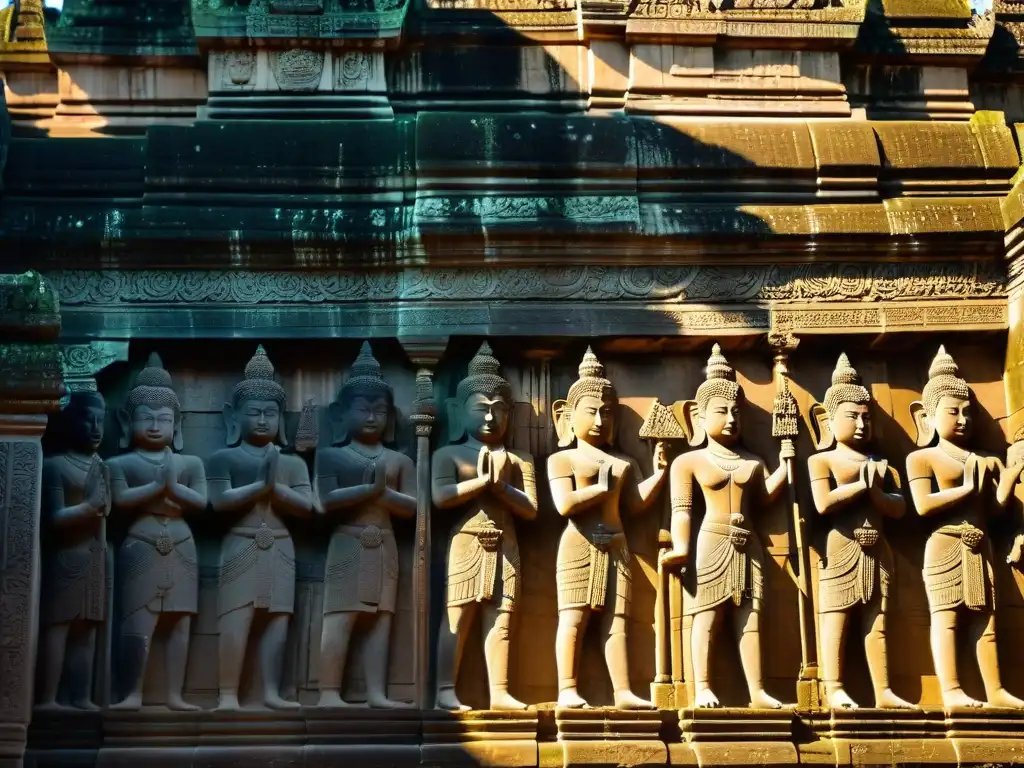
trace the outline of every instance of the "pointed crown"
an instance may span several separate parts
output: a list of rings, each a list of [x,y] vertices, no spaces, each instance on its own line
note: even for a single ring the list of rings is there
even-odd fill
[[[265,351],[261,343],[245,367],[243,380],[236,385],[233,391],[233,400],[236,405],[249,400],[257,400],[274,401],[283,406],[285,399],[285,393],[282,386],[275,380],[275,370]]]
[[[149,357],[146,366],[136,377],[135,385],[128,395],[127,406],[130,413],[143,404],[154,408],[171,407],[176,412],[180,411],[180,403],[177,396],[172,387],[172,380],[169,373],[164,369],[161,358],[154,351]]]
[[[839,358],[832,376],[832,385],[827,390],[822,405],[831,418],[842,403],[867,404],[871,401],[871,394],[862,384],[861,377],[851,364],[846,354],[842,353]]]
[[[512,398],[510,383],[500,375],[500,363],[494,356],[488,342],[484,341],[476,354],[469,363],[467,376],[458,383],[456,398],[460,404],[464,404],[471,394],[480,394],[490,397],[499,397],[510,402]]]
[[[698,388],[695,396],[699,412],[703,414],[712,397],[721,397],[731,400],[738,400],[742,395],[742,390],[735,378],[735,371],[725,357],[719,344],[715,343],[708,361],[706,372],[706,380]]]
[[[940,346],[938,351],[930,364],[928,373],[929,379],[925,385],[922,394],[922,400],[927,416],[934,416],[937,410],[939,402],[943,396],[951,396],[961,400],[970,400],[970,390],[966,381],[958,376],[959,368],[952,356],[947,353],[944,346]]]
[[[613,398],[617,396],[613,385],[605,376],[605,369],[589,345],[578,368],[579,379],[570,387],[567,398],[570,413],[575,408],[583,397],[588,396],[603,398],[609,395]]]
[[[392,388],[383,378],[380,364],[374,356],[368,341],[364,341],[357,356],[350,369],[349,375],[341,387],[338,398],[340,402],[346,402],[358,395],[373,397],[386,396],[390,402],[392,395]]]

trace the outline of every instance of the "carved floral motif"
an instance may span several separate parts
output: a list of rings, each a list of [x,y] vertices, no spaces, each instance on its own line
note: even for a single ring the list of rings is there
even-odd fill
[[[315,90],[319,84],[321,78],[324,61],[323,53],[300,49],[294,49],[271,55],[271,65],[276,81],[282,90],[303,91]]]

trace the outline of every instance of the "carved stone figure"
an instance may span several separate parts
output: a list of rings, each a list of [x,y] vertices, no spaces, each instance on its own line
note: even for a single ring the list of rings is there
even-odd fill
[[[169,375],[155,353],[138,376],[124,409],[118,414],[122,433],[120,447],[133,449],[109,461],[112,502],[117,512],[136,516],[120,549],[117,573],[122,599],[122,671],[130,693],[114,709],[138,709],[142,703],[142,687],[154,633],[161,618],[169,630],[166,651],[167,707],[178,710],[199,709],[182,698],[191,629],[191,617],[198,612],[198,566],[195,541],[183,515],[205,510],[208,501],[204,466],[198,457],[176,454],[182,447],[180,405]]]
[[[341,697],[343,674],[353,630],[359,617],[370,623],[365,659],[367,701],[371,707],[392,708],[404,705],[387,697],[387,677],[391,626],[396,604],[398,580],[398,552],[391,521],[392,515],[411,519],[416,513],[416,469],[411,459],[383,445],[393,439],[396,416],[392,390],[382,377],[379,362],[373,357],[369,344],[365,342],[330,412],[334,432],[333,447],[317,451],[317,487],[324,514],[344,520],[335,529],[328,546],[320,657],[320,706],[333,707],[349,706]]]
[[[694,560],[695,590],[684,611],[692,617],[691,646],[696,708],[721,706],[710,685],[711,651],[716,632],[727,612],[731,614],[732,624],[749,693],[751,708],[778,708],[783,705],[764,690],[761,662],[760,615],[763,599],[763,552],[753,528],[752,514],[773,501],[786,483],[786,460],[794,455],[788,441],[783,441],[779,468],[770,474],[762,459],[741,447],[740,405],[744,394],[717,343],[708,361],[706,381],[699,386],[694,399],[681,410],[694,444],[708,443],[705,447],[678,456],[671,466],[671,528],[672,548],[662,555],[665,567],[685,566],[689,563],[694,484],[700,487],[706,509],[697,536]]]
[[[601,630],[606,663],[613,687],[615,707],[622,709],[648,709],[654,705],[631,692],[627,653],[627,622],[631,601],[630,554],[622,527],[621,510],[635,514],[648,508],[657,497],[665,477],[664,447],[656,446],[653,475],[643,480],[638,462],[614,449],[617,394],[594,353],[588,349],[579,367],[579,377],[568,392],[567,399],[554,402],[552,411],[561,450],[549,456],[547,468],[552,497],[559,514],[569,519],[559,542],[556,573],[558,594],[559,621],[556,639],[556,658],[559,680],[558,706],[576,708],[589,706],[577,691],[578,660],[588,621],[595,611],[601,616]]]
[[[105,620],[107,608],[106,561],[106,518],[110,510],[109,476],[106,467],[96,452],[102,442],[106,409],[102,394],[82,391],[73,393],[67,406],[57,419],[63,453],[48,458],[43,465],[44,566],[42,578],[39,709],[63,709],[57,697],[64,670],[70,674],[69,696],[71,707],[88,710],[99,709],[91,700],[97,632]]]
[[[223,407],[229,447],[215,452],[208,461],[207,470],[210,500],[215,513],[234,517],[234,524],[223,540],[218,587],[219,674],[219,709],[239,709],[238,691],[241,673],[254,617],[259,611],[268,617],[260,641],[259,655],[264,704],[271,709],[297,708],[300,704],[281,698],[280,689],[284,649],[295,599],[295,552],[291,536],[280,515],[306,518],[312,513],[312,490],[306,464],[299,456],[282,454],[276,444],[287,445],[282,423],[286,395],[262,346],[245,367],[244,379],[233,388],[232,401]]]
[[[907,471],[912,497],[919,515],[937,519],[937,527],[930,533],[925,549],[923,574],[931,615],[931,648],[945,708],[978,707],[983,704],[964,693],[959,681],[956,656],[956,632],[958,624],[965,621],[972,637],[989,707],[1024,707],[1024,702],[1005,691],[1000,680],[995,631],[995,586],[992,562],[992,548],[986,532],[985,516],[991,506],[1006,507],[1020,473],[1020,466],[1006,468],[1000,458],[968,450],[972,422],[971,393],[967,383],[958,376],[958,365],[941,346],[930,367],[921,400],[910,407],[918,432],[918,446],[927,446],[907,456]]]
[[[825,451],[809,458],[808,467],[812,493],[817,512],[833,521],[825,542],[824,561],[819,571],[818,605],[821,643],[821,661],[827,704],[832,708],[858,708],[843,686],[842,655],[851,620],[859,613],[867,664],[875,694],[876,708],[912,708],[912,704],[895,695],[889,687],[885,625],[887,607],[894,567],[892,554],[883,536],[883,517],[902,518],[906,504],[899,487],[899,474],[883,460],[864,452],[872,437],[871,396],[845,354],[839,358],[823,403],[811,407],[818,431],[818,448]]]
[[[477,617],[481,616],[484,650],[490,687],[490,710],[521,710],[527,707],[508,693],[508,677],[511,619],[520,593],[521,567],[514,517],[533,520],[538,512],[533,458],[527,453],[503,447],[513,405],[510,384],[500,376],[500,366],[485,341],[469,365],[468,375],[459,384],[449,419],[451,444],[435,453],[432,468],[432,500],[439,509],[458,509],[462,513],[450,536],[447,555],[447,624],[442,622],[438,646],[438,708],[468,710],[457,698],[455,690],[464,643]]]

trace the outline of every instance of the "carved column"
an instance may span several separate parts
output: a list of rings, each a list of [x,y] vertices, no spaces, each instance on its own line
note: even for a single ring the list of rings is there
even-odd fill
[[[433,708],[430,680],[430,623],[431,481],[430,457],[431,453],[431,436],[436,418],[436,404],[433,391],[433,377],[448,341],[447,337],[426,338],[401,340],[403,347],[417,368],[416,383],[417,394],[411,419],[415,425],[417,440],[417,506],[413,582],[415,601],[414,624],[414,698],[416,706],[422,710]]]
[[[63,390],[56,339],[61,328],[56,294],[36,272],[22,275],[0,275],[0,618],[0,768],[19,768],[23,763],[27,727],[31,718],[39,609],[39,535],[42,463],[41,439],[47,423],[47,414],[57,410]]]

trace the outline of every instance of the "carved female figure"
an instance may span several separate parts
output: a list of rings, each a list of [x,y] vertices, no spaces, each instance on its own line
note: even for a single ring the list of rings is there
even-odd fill
[[[219,709],[239,709],[238,688],[252,624],[258,611],[268,617],[260,642],[260,668],[266,706],[273,709],[297,708],[300,704],[282,699],[280,692],[283,656],[295,598],[295,552],[291,537],[280,515],[308,518],[312,510],[312,490],[305,462],[300,457],[282,454],[275,442],[286,445],[282,422],[286,392],[275,379],[273,367],[261,344],[245,368],[244,379],[235,386],[231,402],[224,406],[228,446],[209,457],[207,470],[210,499],[215,513],[233,516],[233,525],[223,540],[218,589],[219,672]]]
[[[721,706],[710,685],[711,649],[715,633],[730,607],[734,632],[749,693],[751,708],[778,708],[783,705],[765,691],[762,677],[759,621],[763,598],[763,558],[760,543],[752,527],[752,514],[773,501],[786,482],[785,461],[794,454],[784,441],[778,470],[770,474],[762,459],[740,446],[740,404],[744,394],[717,343],[708,361],[706,380],[696,391],[695,401],[683,409],[695,445],[707,441],[706,447],[676,457],[671,466],[671,549],[662,556],[665,567],[681,566],[689,563],[693,488],[696,483],[704,497],[705,513],[697,536],[695,557],[696,589],[684,612],[693,616],[691,639],[696,708]],[[699,422],[692,423],[694,408]]]
[[[96,453],[102,440],[106,410],[103,397],[97,392],[75,392],[55,423],[61,433],[63,453],[46,459],[43,466],[43,512],[46,535],[42,583],[39,709],[60,709],[57,699],[64,667],[75,676],[70,699],[71,707],[88,710],[98,709],[91,699],[97,631],[105,619],[107,607],[105,519],[110,509],[109,477],[106,467]]]
[[[821,659],[827,702],[831,708],[857,708],[856,704],[844,690],[842,679],[842,656],[850,621],[859,610],[867,664],[875,693],[875,705],[880,708],[912,708],[911,704],[895,695],[889,687],[886,646],[885,617],[893,570],[892,554],[882,534],[883,517],[902,518],[906,503],[899,489],[899,475],[882,460],[864,452],[871,438],[870,395],[844,353],[839,359],[823,403],[812,408],[819,427],[818,449],[835,447],[808,458],[808,466],[813,498],[818,513],[833,520],[826,539],[824,561],[819,571],[818,605],[822,655]]]
[[[1020,473],[1020,467],[1007,469],[998,457],[968,451],[972,421],[970,388],[959,376],[956,362],[941,346],[931,365],[921,401],[912,404],[912,414],[918,429],[918,445],[925,446],[907,456],[907,472],[913,501],[920,516],[939,518],[939,525],[929,536],[925,550],[923,573],[931,615],[931,645],[936,672],[941,687],[944,707],[980,707],[982,703],[965,694],[960,684],[956,665],[956,631],[959,621],[966,621],[973,639],[989,707],[1024,707],[1024,702],[1005,691],[1000,680],[995,632],[995,591],[991,545],[986,534],[985,518],[988,506],[1005,507]]]
[[[391,626],[396,604],[398,577],[398,553],[391,522],[392,515],[409,519],[416,515],[416,469],[411,459],[382,445],[393,438],[395,415],[392,390],[382,377],[379,363],[373,356],[368,343],[364,343],[349,376],[329,410],[335,427],[334,446],[317,452],[317,486],[324,514],[343,518],[331,537],[327,557],[320,658],[320,706],[336,707],[348,706],[340,695],[346,659],[353,630],[359,617],[371,624],[366,653],[367,701],[371,707],[393,708],[403,705],[387,698],[387,677]]]
[[[166,651],[167,707],[178,710],[198,710],[182,698],[192,619],[198,608],[198,567],[195,542],[183,514],[205,510],[208,501],[203,463],[196,457],[176,454],[182,447],[180,406],[169,375],[155,353],[137,379],[124,409],[119,414],[122,431],[121,447],[133,449],[108,461],[113,506],[119,512],[137,515],[120,549],[118,574],[122,592],[122,660],[130,686],[128,695],[114,709],[138,709],[142,703],[142,687],[154,632],[161,618],[170,628]]]
[[[511,387],[503,377],[486,341],[470,363],[468,376],[460,382],[450,417],[452,445],[441,448],[434,456],[432,471],[432,502],[440,509],[458,508],[462,513],[449,538],[447,559],[447,624],[442,623],[438,648],[438,708],[464,710],[455,693],[459,664],[467,635],[474,621],[480,615],[490,689],[490,710],[514,710],[527,708],[507,692],[511,619],[518,598],[521,570],[514,518],[535,519],[538,510],[533,458],[527,453],[504,448],[512,404]]]
[[[615,707],[622,709],[646,709],[654,706],[631,692],[627,656],[627,622],[631,601],[630,554],[622,527],[621,509],[634,514],[647,509],[657,497],[665,476],[663,445],[656,448],[653,475],[643,480],[637,461],[614,449],[616,393],[594,353],[588,349],[579,367],[579,378],[570,389],[566,399],[553,403],[553,415],[561,449],[548,458],[548,477],[556,510],[569,520],[559,542],[556,573],[558,592],[559,621],[556,639],[556,660],[559,678],[558,706],[576,708],[589,706],[577,691],[578,656],[589,619],[594,612],[600,613],[606,665],[613,685]]]

